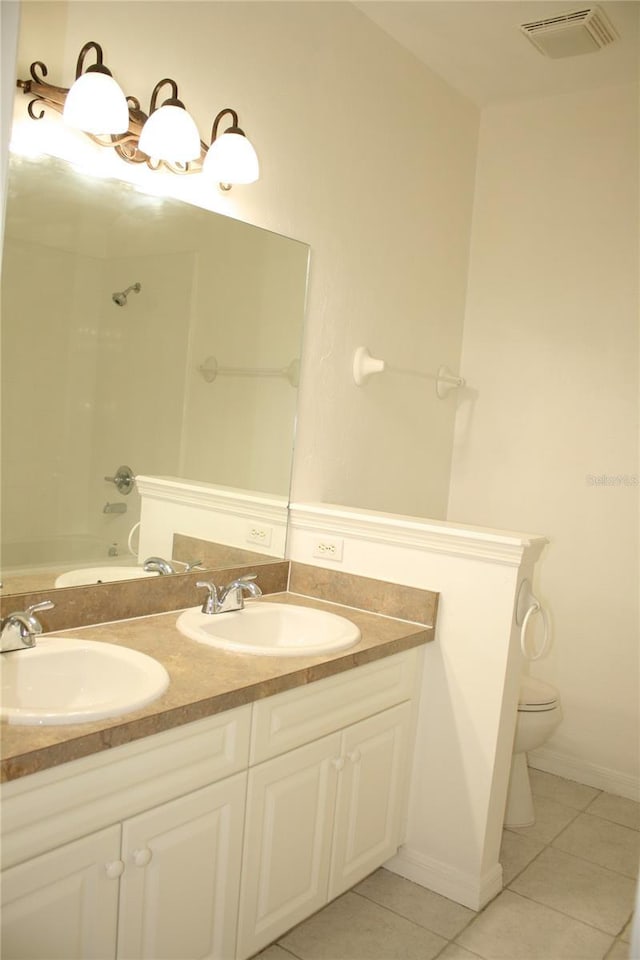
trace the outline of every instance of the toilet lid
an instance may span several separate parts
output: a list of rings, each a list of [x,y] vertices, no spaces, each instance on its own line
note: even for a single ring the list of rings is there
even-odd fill
[[[559,693],[557,689],[549,684],[531,677],[526,676],[522,678],[520,688],[518,710],[523,711],[537,711],[553,709],[557,705],[559,698]]]

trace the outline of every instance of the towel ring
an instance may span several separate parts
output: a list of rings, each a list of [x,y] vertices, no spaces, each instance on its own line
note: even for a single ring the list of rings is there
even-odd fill
[[[535,598],[533,602],[526,612],[523,619],[520,634],[520,643],[522,652],[525,658],[530,661],[534,661],[541,658],[547,651],[549,643],[549,637],[550,633],[548,617],[546,612],[540,603]],[[540,613],[543,620],[543,640],[538,650],[531,654],[528,651],[526,641],[526,632],[530,619],[535,613]]]
[[[550,627],[547,613],[538,599],[532,591],[529,579],[525,578],[521,583],[517,594],[515,610],[515,624],[520,627],[520,643],[523,656],[530,661],[539,659],[547,652],[550,640]],[[540,648],[532,654],[528,653],[526,641],[526,633],[530,618],[539,612],[543,620],[543,639]]]
[[[139,521],[133,525],[129,533],[127,544],[128,549],[130,554],[137,557],[137,550],[133,550],[133,538],[136,532],[140,527],[140,521]]]

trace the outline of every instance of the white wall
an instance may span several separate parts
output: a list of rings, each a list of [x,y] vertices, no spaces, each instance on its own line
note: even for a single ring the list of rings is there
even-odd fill
[[[488,108],[482,116],[462,371],[470,387],[459,406],[448,516],[451,520],[542,531],[551,541],[540,565],[538,589],[552,616],[554,645],[550,656],[532,665],[530,672],[559,686],[564,704],[564,722],[535,763],[590,783],[632,796],[638,785],[638,308],[638,101],[635,87],[616,87],[605,90]],[[589,479],[604,475],[626,478],[618,484],[598,485]]]
[[[270,232],[248,229],[245,224],[224,219],[224,228],[200,245],[195,258],[188,365],[179,470],[173,471],[184,477],[288,497],[296,414],[297,389],[285,376],[259,375],[259,371],[279,373],[300,357],[309,248]],[[219,371],[214,380],[205,379],[199,368],[213,357]],[[242,376],[228,371],[254,371],[256,375]]]
[[[2,471],[2,520],[3,540],[10,545],[32,540],[33,563],[47,562],[46,549],[40,552],[37,545],[58,536],[86,533],[88,508],[89,465],[83,451],[87,449],[88,413],[93,404],[96,374],[95,333],[87,319],[87,306],[100,279],[100,261],[91,255],[74,256],[54,244],[29,242],[12,233],[8,224],[2,294],[4,319],[2,335],[3,355],[2,400],[4,417]],[[4,560],[8,566],[26,562],[21,550],[8,548]]]
[[[349,3],[79,2],[27,4],[18,70],[25,76],[31,60],[44,59],[51,81],[70,84],[78,51],[87,38],[99,38],[106,61],[126,91],[145,99],[160,76],[174,76],[204,138],[218,109],[231,104],[260,153],[261,181],[223,196],[213,187],[208,194],[196,178],[171,178],[174,190],[190,193],[197,202],[309,243],[312,251],[305,360],[302,377],[294,484],[296,498],[333,501],[430,516],[444,516],[448,488],[454,406],[437,400],[431,384],[390,376],[359,390],[350,376],[353,351],[362,342],[392,363],[434,371],[441,362],[457,367],[461,340],[478,117],[478,110],[392,41]],[[58,58],[56,44],[50,50],[38,24],[41,6],[68,16],[64,58]]]
[[[8,160],[8,144],[10,139],[13,95],[13,86],[15,79],[16,55],[20,16],[20,5],[18,0],[5,0],[0,5],[0,43],[1,83],[0,124],[0,228],[4,222],[6,195],[6,183]]]

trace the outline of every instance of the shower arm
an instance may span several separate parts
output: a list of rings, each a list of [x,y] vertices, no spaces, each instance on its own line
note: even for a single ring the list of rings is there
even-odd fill
[[[120,306],[125,306],[127,303],[128,293],[133,292],[140,293],[142,284],[140,282],[136,282],[122,291],[117,291],[112,294],[112,301]]]

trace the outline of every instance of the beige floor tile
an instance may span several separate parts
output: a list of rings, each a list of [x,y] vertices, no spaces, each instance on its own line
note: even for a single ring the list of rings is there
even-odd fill
[[[455,940],[487,960],[602,960],[613,942],[613,938],[594,928],[545,906],[519,896],[511,891],[503,891]]]
[[[583,811],[599,794],[600,790],[533,768],[529,768],[529,774],[533,797],[545,797],[572,808]]]
[[[447,939],[452,939],[475,915],[474,911],[384,869],[380,869],[366,879],[355,888],[355,892],[432,931]]]
[[[631,960],[629,949],[629,945],[620,940],[617,940],[608,954],[606,960]]]
[[[295,955],[284,949],[277,944],[273,944],[255,956],[252,960],[293,960]]]
[[[508,886],[515,877],[544,849],[544,845],[541,841],[533,840],[505,829],[503,835],[500,856],[500,862],[503,868],[503,885]]]
[[[588,813],[601,817],[636,830],[640,830],[640,803],[629,799],[602,792],[589,806]]]
[[[640,855],[640,832],[587,813],[581,813],[552,843],[553,847],[560,849],[577,857],[581,857],[630,877],[637,877]]]
[[[281,946],[289,950],[302,960],[390,960],[395,957],[404,960],[432,960],[446,944],[446,940],[359,895],[348,892],[297,927],[279,941]]]
[[[438,957],[437,960],[478,960],[479,955],[471,952],[458,944],[454,943],[450,943]],[[484,960],[484,958],[480,958],[480,960]]]
[[[633,916],[629,921],[620,935],[620,938],[629,943],[631,942],[632,928],[633,920]]]
[[[548,843],[552,840],[579,814],[576,810],[553,800],[543,797],[535,797],[534,802],[536,821],[531,827],[509,827],[508,829],[522,836]]]
[[[634,903],[636,886],[635,881],[591,862],[572,856],[550,846],[511,884],[510,889],[520,894],[598,928],[614,936],[620,934],[626,923]]]

